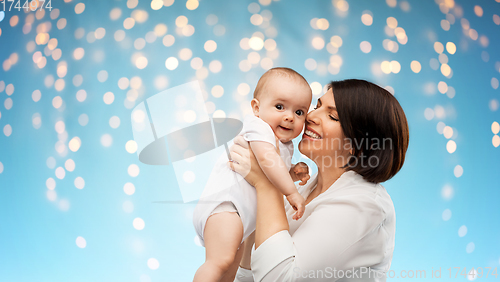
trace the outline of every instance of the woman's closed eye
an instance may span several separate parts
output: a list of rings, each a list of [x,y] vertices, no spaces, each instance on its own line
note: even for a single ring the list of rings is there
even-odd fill
[[[333,117],[335,116],[329,115],[329,117],[330,119],[338,122],[339,120],[340,119]],[[314,108],[314,110],[318,109],[321,105],[318,103]]]
[[[331,119],[338,122],[340,120],[336,118],[331,115],[329,115],[330,119]]]

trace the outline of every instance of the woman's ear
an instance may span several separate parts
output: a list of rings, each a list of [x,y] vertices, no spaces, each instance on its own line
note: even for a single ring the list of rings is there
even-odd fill
[[[258,99],[254,98],[253,100],[252,98],[251,105],[252,109],[255,116],[258,117],[259,117],[259,113],[260,101]]]
[[[352,145],[352,141],[348,138],[344,138],[344,141],[343,148],[345,151],[349,151],[349,154],[352,155],[354,150],[353,146]]]

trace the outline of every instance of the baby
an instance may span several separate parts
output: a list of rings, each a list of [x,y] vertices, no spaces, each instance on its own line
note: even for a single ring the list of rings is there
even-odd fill
[[[251,102],[253,114],[245,117],[241,134],[249,144],[263,171],[273,185],[280,190],[292,207],[297,211],[293,218],[297,220],[303,215],[305,207],[305,200],[298,192],[294,183],[300,180],[303,186],[309,178],[308,167],[303,162],[291,166],[291,158],[293,154],[293,147],[292,140],[302,132],[312,97],[312,92],[308,82],[299,74],[290,68],[273,68],[266,72],[259,80],[254,93],[254,98]],[[194,278],[194,282],[219,281],[227,271],[234,260],[237,251],[242,242],[255,230],[257,209],[256,190],[238,174],[230,170],[227,166],[228,156],[222,156],[217,162],[193,215],[193,222],[201,243],[206,247],[206,261],[197,271]],[[279,145],[279,154],[276,150]]]

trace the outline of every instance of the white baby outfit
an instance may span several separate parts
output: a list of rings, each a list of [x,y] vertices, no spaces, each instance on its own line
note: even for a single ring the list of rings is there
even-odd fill
[[[227,155],[223,154],[217,161],[213,169],[206,186],[193,214],[193,223],[198,236],[202,245],[204,246],[203,234],[208,217],[212,214],[224,211],[236,211],[239,215],[243,224],[244,232],[242,242],[255,230],[257,206],[256,193],[255,188],[245,181],[243,177],[237,173],[229,169],[227,165],[228,159]],[[269,124],[254,115],[247,115],[243,122],[243,128],[239,134],[247,141],[260,141],[267,142],[276,147],[276,138]],[[293,145],[292,141],[285,143],[279,142],[280,155],[288,171],[291,169],[291,159],[293,155]]]

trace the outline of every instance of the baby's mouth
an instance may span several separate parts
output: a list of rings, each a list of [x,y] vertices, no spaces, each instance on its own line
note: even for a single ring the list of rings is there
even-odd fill
[[[291,130],[291,129],[284,127],[280,125],[279,128],[280,128],[287,131],[290,130]]]

